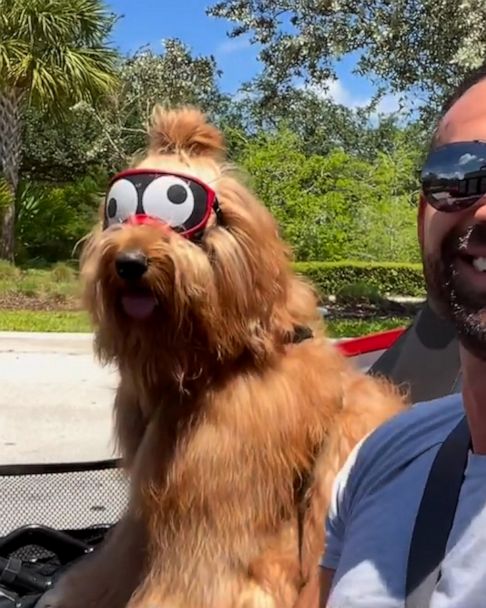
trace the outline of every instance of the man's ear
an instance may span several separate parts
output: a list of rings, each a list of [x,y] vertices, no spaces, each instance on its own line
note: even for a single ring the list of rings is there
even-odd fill
[[[420,195],[419,202],[417,224],[417,233],[419,244],[421,249],[423,248],[424,240],[424,220],[426,205],[426,201],[422,193]]]

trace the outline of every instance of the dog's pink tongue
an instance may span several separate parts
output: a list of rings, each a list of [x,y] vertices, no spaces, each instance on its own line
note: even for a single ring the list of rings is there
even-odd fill
[[[138,319],[143,319],[148,317],[153,311],[156,305],[156,302],[154,298],[151,294],[131,294],[122,296],[122,304],[125,311],[131,317]]]

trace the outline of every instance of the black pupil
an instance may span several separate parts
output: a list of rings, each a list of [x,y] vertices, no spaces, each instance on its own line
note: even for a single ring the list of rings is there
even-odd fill
[[[115,198],[110,198],[107,209],[108,216],[111,218],[115,217],[117,210],[117,202]]]
[[[187,198],[187,191],[185,187],[179,184],[176,184],[169,187],[167,192],[167,196],[170,202],[174,204],[181,204],[185,202]]]

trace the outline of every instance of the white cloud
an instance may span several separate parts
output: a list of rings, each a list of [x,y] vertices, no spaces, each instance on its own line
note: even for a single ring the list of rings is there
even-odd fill
[[[371,101],[371,97],[358,94],[346,87],[340,79],[329,79],[323,87],[312,85],[308,88],[324,99],[330,99],[336,103],[343,105],[349,108],[354,109],[367,106]],[[375,110],[374,114],[390,114],[399,110],[399,96],[394,94],[386,94],[379,102]]]
[[[371,101],[371,97],[366,97],[355,94],[346,87],[344,85],[340,79],[329,79],[323,86],[317,85],[301,85],[316,94],[323,99],[329,99],[338,104],[354,109],[368,105]]]
[[[396,94],[387,94],[378,102],[375,113],[380,114],[389,114],[400,111],[400,96]]]
[[[239,52],[243,50],[247,49],[251,47],[251,41],[247,38],[231,38],[220,43],[216,50],[216,54],[221,55],[227,55]]]
[[[471,161],[476,159],[477,158],[476,155],[470,154],[471,153],[466,153],[462,155],[459,160],[459,165],[463,165],[467,164]]]
[[[343,85],[342,81],[338,79],[329,79],[323,87],[315,86],[310,86],[311,90],[323,98],[330,99],[336,103],[352,108],[356,108],[364,106],[370,102],[370,98],[355,95]]]

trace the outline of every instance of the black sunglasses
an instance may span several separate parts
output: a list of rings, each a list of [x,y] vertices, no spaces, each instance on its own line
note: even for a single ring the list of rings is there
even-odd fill
[[[486,194],[486,141],[471,141],[467,142],[456,142],[444,145],[430,152],[420,175],[422,193],[427,203],[439,211],[451,212],[465,210],[473,205]]]

